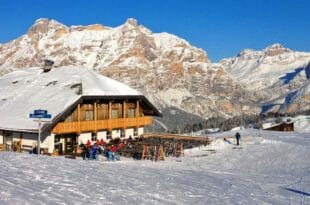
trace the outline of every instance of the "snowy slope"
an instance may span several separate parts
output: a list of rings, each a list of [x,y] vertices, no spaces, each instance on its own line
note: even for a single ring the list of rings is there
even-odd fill
[[[38,158],[33,155],[4,152],[0,152],[0,204],[135,204],[254,204],[310,204],[310,163],[309,159],[310,151],[309,135],[292,133],[247,130],[241,132],[241,149],[234,149],[234,146],[223,141],[222,137],[230,137],[233,133],[221,133],[210,146],[186,150],[185,157],[179,159],[169,158],[161,162],[139,161],[125,160],[117,162],[71,160],[58,157],[48,157],[42,156]],[[233,138],[228,138],[233,142]]]
[[[67,66],[53,69],[49,72],[43,72],[43,70],[39,68],[30,68],[16,71],[0,77],[0,112],[2,116],[0,119],[0,128],[10,129],[31,130],[37,130],[37,123],[27,117],[36,109],[47,109],[53,118],[62,112],[74,103],[82,96],[109,96],[130,95],[141,96],[142,94],[126,85],[112,79],[103,76],[91,70],[81,66]]]

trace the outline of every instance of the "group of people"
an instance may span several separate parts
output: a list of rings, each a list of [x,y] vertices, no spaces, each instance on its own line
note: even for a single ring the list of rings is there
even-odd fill
[[[102,138],[100,141],[98,139],[93,145],[89,139],[86,144],[81,143],[80,145],[79,145],[82,150],[82,157],[84,161],[85,159],[92,160],[98,160],[99,158],[99,154],[103,154],[109,161],[113,161],[120,160],[120,156],[121,155],[117,154],[117,150],[122,150],[124,147],[124,143],[122,142],[119,143],[117,148],[117,145],[113,144],[108,145]]]

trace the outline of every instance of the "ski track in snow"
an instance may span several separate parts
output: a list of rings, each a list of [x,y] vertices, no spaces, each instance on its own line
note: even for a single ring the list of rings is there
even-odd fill
[[[72,160],[59,157],[52,157],[6,152],[0,152],[0,204],[117,204],[310,204],[310,189],[309,134],[272,132],[247,130],[241,132],[241,149],[234,149],[235,145],[224,142],[222,137],[226,135],[229,140],[234,143],[234,139],[232,133],[227,132],[213,138],[213,143],[209,146],[186,150],[184,158],[168,158],[164,161],[157,162],[145,161],[136,161],[128,159],[118,162]]]

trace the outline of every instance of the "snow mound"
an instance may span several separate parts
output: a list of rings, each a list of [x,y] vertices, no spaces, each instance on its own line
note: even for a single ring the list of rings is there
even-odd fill
[[[282,143],[279,141],[273,140],[269,140],[265,139],[263,140],[259,143],[264,144],[273,144]]]
[[[298,116],[293,119],[294,123],[294,125],[295,131],[300,132],[306,133],[310,133],[310,116]]]

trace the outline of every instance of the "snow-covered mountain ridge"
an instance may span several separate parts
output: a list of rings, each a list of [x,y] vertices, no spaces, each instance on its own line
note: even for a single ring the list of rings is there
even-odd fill
[[[0,75],[19,68],[42,66],[45,58],[55,61],[55,67],[66,65],[82,65],[122,82],[140,91],[168,115],[187,113],[196,118],[206,118],[214,116],[220,116],[227,117],[240,114],[241,110],[251,113],[258,113],[262,110],[271,110],[294,111],[306,108],[309,101],[309,67],[304,68],[310,60],[310,53],[295,52],[277,44],[267,48],[263,51],[244,50],[237,57],[223,60],[219,63],[212,63],[208,58],[207,53],[203,50],[190,45],[187,41],[168,33],[154,33],[138,23],[136,19],[129,19],[123,24],[114,28],[97,24],[85,26],[66,26],[54,20],[44,19],[38,19],[29,29],[27,33],[16,39],[0,46]],[[281,90],[274,96],[268,95],[276,90]],[[296,75],[290,74],[296,71]],[[292,75],[292,79],[288,80]]]
[[[96,70],[109,77],[119,80],[140,91],[144,94],[155,104],[160,108],[168,110],[172,107],[177,112],[187,112],[203,118],[218,115],[227,116],[237,114],[238,110],[237,96],[239,92],[239,87],[224,70],[221,66],[211,63],[208,58],[207,53],[201,49],[192,46],[186,41],[168,33],[153,33],[148,29],[138,24],[135,19],[129,19],[123,24],[114,28],[103,26],[98,24],[86,26],[74,26],[68,27],[54,20],[38,19],[25,35],[5,44],[0,47],[0,72],[6,73],[17,68],[27,67],[42,66],[44,58],[55,61],[55,67],[66,65],[81,65]]]
[[[258,51],[246,49],[234,58],[223,59],[220,63],[231,76],[236,80],[240,82],[242,86],[246,86],[251,95],[257,96],[257,102],[262,104],[264,112],[272,110],[274,111],[291,112],[310,109],[309,105],[310,95],[309,89],[310,83],[310,53],[293,51],[279,44],[274,44],[261,51]]]

